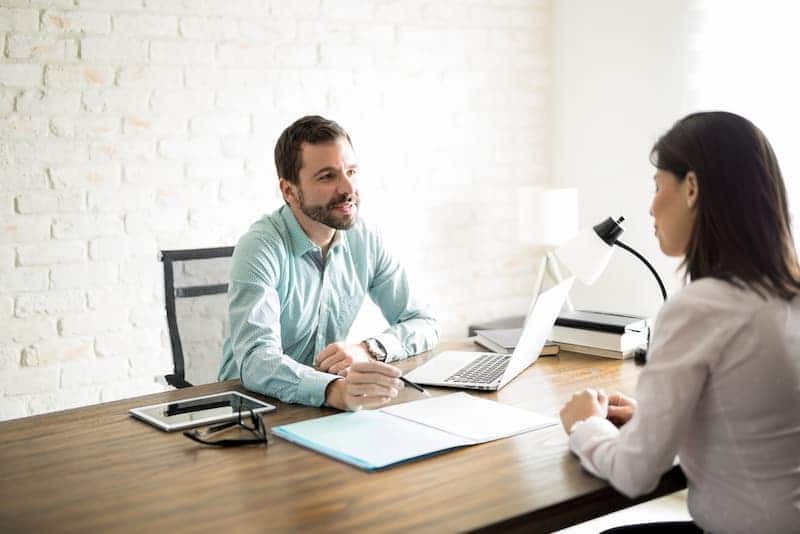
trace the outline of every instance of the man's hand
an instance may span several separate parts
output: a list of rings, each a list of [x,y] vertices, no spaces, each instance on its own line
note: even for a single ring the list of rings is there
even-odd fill
[[[378,361],[370,361],[353,363],[344,379],[337,379],[329,384],[326,394],[326,404],[333,407],[343,410],[357,411],[363,408],[375,408],[385,404],[397,396],[404,385],[400,379],[401,371],[394,367]]]
[[[637,401],[633,398],[618,392],[609,396],[608,403],[608,409],[607,418],[614,424],[619,427],[625,424],[633,417],[638,405]]]
[[[336,342],[330,344],[317,354],[314,359],[314,367],[321,371],[344,376],[349,368],[356,362],[363,362],[370,361],[371,357],[364,346],[360,344],[356,345],[350,345],[343,342]]]
[[[608,398],[604,392],[591,389],[586,389],[574,394],[570,400],[564,405],[560,412],[562,424],[566,432],[569,433],[572,427],[576,422],[584,420],[596,415],[605,418],[608,410]]]

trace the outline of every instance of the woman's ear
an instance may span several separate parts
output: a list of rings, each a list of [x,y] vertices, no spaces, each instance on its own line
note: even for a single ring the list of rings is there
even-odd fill
[[[685,195],[688,209],[694,209],[699,195],[699,188],[696,174],[693,171],[689,171],[686,175],[684,182]]]

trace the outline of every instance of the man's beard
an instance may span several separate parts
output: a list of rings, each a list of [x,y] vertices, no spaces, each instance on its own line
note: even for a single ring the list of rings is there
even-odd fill
[[[349,230],[357,221],[360,202],[358,193],[348,194],[341,195],[333,199],[326,206],[314,206],[306,204],[301,190],[298,187],[298,193],[299,207],[301,212],[313,220],[330,227],[339,230]],[[337,214],[334,207],[349,201],[353,206],[353,211],[349,214]]]

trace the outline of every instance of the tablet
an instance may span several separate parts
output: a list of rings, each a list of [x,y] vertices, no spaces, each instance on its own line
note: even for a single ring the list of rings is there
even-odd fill
[[[245,395],[235,391],[228,391],[215,394],[131,409],[129,413],[133,416],[166,431],[174,431],[192,427],[237,419],[241,407],[243,414],[249,414],[250,408],[256,415],[275,410],[275,406]]]

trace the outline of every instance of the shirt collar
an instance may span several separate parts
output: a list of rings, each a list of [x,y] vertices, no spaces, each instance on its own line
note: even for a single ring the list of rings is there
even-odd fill
[[[300,225],[291,209],[285,205],[281,207],[281,216],[287,226],[292,246],[295,256],[301,257],[311,250],[318,250],[319,248],[306,234]],[[329,252],[337,248],[344,242],[345,232],[337,229],[330,247]]]

